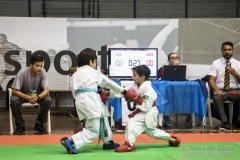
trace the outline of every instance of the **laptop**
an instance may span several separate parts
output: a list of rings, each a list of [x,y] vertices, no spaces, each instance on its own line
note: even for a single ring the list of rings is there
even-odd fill
[[[185,81],[186,79],[186,65],[164,65],[164,72],[162,80],[175,81]]]

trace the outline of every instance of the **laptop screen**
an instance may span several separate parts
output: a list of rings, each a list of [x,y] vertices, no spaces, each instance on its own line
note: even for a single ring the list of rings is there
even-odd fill
[[[186,65],[165,65],[163,69],[164,69],[163,74],[162,80],[177,81],[185,81],[186,79]]]

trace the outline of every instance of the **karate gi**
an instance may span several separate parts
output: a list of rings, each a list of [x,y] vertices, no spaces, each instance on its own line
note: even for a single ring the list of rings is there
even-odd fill
[[[88,65],[85,65],[76,69],[78,70],[73,74],[72,79],[72,92],[75,99],[75,103],[78,116],[80,120],[86,119],[85,128],[81,131],[75,134],[71,137],[76,147],[79,148],[86,144],[91,142],[95,139],[100,136],[104,143],[112,140],[113,135],[107,118],[110,114],[106,106],[101,100],[100,95],[93,91],[97,91],[97,86],[101,85],[110,89],[112,97],[120,97],[123,89],[116,83],[108,78],[99,71],[93,68]],[[78,92],[84,90],[86,92]],[[104,122],[100,118],[104,118]],[[107,130],[107,136],[105,135]],[[101,125],[99,124],[101,120]],[[104,129],[106,129],[105,131],[104,133]]]
[[[141,104],[136,104],[136,108],[140,109],[141,111],[132,118],[130,118],[126,125],[125,138],[130,144],[131,145],[133,145],[136,140],[137,137],[143,132],[144,132],[151,137],[155,139],[169,140],[171,135],[162,130],[156,128],[157,124],[157,120],[158,110],[156,106],[153,106],[154,102],[157,98],[157,94],[156,93],[149,82],[145,81],[145,82],[141,84],[139,88],[136,84],[135,84],[127,89],[125,90],[133,90],[143,99],[143,103],[140,105]]]

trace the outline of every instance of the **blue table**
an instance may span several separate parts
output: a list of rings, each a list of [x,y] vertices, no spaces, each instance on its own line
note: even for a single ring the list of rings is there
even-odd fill
[[[152,86],[156,92],[158,96],[156,101],[157,107],[160,113],[193,113],[201,120],[203,120],[206,114],[206,109],[205,104],[207,96],[207,92],[203,92],[206,88],[205,83],[204,83],[200,81],[161,81],[157,80],[152,82]]]

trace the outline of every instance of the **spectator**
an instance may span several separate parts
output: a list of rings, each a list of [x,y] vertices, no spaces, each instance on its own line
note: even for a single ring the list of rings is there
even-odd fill
[[[47,133],[47,131],[44,126],[44,122],[45,123],[47,119],[47,115],[52,103],[52,101],[49,95],[48,82],[48,80],[46,72],[43,67],[43,57],[39,55],[33,55],[31,57],[30,62],[30,66],[25,68],[21,69],[16,76],[12,85],[12,93],[13,93],[10,100],[11,102],[11,107],[13,114],[15,118],[16,129],[13,134],[17,135],[26,133],[25,132],[25,122],[22,116],[21,109],[21,105],[26,102],[28,102],[32,104],[39,103],[40,105],[40,109],[35,123],[34,130],[39,132],[40,133]]]
[[[214,61],[213,60],[209,74],[210,75],[209,82],[210,87],[213,89],[213,100],[215,109],[216,109],[220,116],[222,124],[219,128],[220,129],[230,129],[230,124],[228,119],[224,110],[224,102],[228,100],[239,103],[240,101],[240,96],[239,92],[235,92],[233,91],[239,90],[240,76],[240,63],[237,59],[232,58],[234,50],[233,43],[231,42],[223,42],[222,45],[221,51],[222,53],[222,57]],[[240,128],[240,116],[239,114],[238,118],[235,123],[235,127]]]

